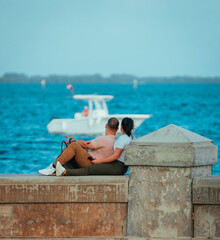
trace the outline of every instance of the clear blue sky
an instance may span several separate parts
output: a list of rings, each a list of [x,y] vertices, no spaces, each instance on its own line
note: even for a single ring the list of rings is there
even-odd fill
[[[123,73],[141,76],[166,76],[181,75],[204,76],[220,76],[220,0],[0,0],[0,76],[7,72],[16,72],[31,75],[67,74],[71,75],[100,73],[104,76]]]

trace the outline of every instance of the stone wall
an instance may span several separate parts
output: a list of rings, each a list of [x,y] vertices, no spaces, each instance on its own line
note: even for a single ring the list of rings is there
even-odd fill
[[[127,213],[132,210],[127,209],[128,195],[128,176],[122,176],[62,177],[46,177],[38,175],[0,175],[0,238],[8,238],[13,237],[13,239],[23,237],[28,238],[51,238],[82,237],[86,239],[94,239],[103,236],[99,239],[162,239],[162,237],[158,238],[150,237],[126,237]],[[167,186],[167,192],[174,185],[178,183],[183,176],[177,173],[181,169],[171,170],[164,168],[158,167],[158,170],[163,172],[162,178],[167,180],[158,185],[155,177],[158,178],[158,174],[154,169],[150,168],[145,177],[145,182],[138,182],[143,186],[142,189],[142,198],[149,202],[144,207],[150,206],[149,212],[146,216],[148,219],[148,226],[146,226],[146,235],[151,235],[154,231],[155,227],[162,232],[166,231],[172,234],[175,229],[182,229],[177,225],[182,226],[188,225],[182,222],[182,214],[186,214],[191,208],[185,197],[186,187],[182,180],[181,196],[178,191],[167,194],[163,193],[165,197],[160,203],[159,194],[166,184]],[[193,178],[192,192],[193,204],[192,213],[192,230],[194,234],[192,239],[220,239],[220,176],[211,176],[209,177],[197,177]],[[138,199],[134,199],[133,206],[136,213],[136,217],[144,223],[144,215],[138,203]],[[140,194],[135,191],[141,190],[130,181],[130,188],[138,198]],[[159,226],[162,218],[166,218],[166,214],[172,214],[172,218],[163,225]],[[140,234],[144,225],[136,226],[136,236]],[[178,206],[180,215],[175,215],[176,207],[176,200],[180,205]],[[191,239],[191,237],[169,237],[169,239]],[[146,184],[149,189],[157,189],[157,191],[148,192],[144,191]],[[140,167],[138,176],[142,176]],[[156,226],[151,226],[152,222]],[[169,205],[166,204],[168,199]],[[132,171],[130,176],[132,179]],[[170,178],[166,178],[169,174]],[[164,216],[160,215],[164,212]]]
[[[112,177],[106,176],[76,177],[48,177],[37,175],[31,175],[27,176],[23,175],[0,175],[0,237],[59,237],[108,236],[125,236],[126,232],[127,211],[128,191],[128,178],[124,176],[116,176]]]
[[[213,176],[209,177],[195,178],[193,181],[193,193],[194,215],[194,237],[200,237],[207,238],[209,239],[215,237],[220,237],[220,176]]]

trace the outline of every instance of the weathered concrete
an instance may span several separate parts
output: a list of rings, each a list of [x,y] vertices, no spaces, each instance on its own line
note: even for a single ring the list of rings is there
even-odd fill
[[[182,238],[155,238],[137,237],[84,237],[80,238],[62,238],[62,240],[97,240],[165,240],[163,239],[172,240],[207,240],[207,238],[190,238],[186,237]],[[34,238],[34,240],[57,240],[57,238]],[[0,238],[0,239],[5,240],[19,240],[22,238]],[[33,238],[25,238],[23,239],[29,240],[33,240]],[[212,238],[212,240],[220,240],[220,238]]]
[[[132,235],[154,237],[164,236],[165,237],[182,236],[184,235],[191,236],[191,226],[188,222],[191,216],[191,203],[190,194],[191,188],[189,175],[190,173],[190,168],[186,171],[179,168],[153,167],[133,166],[130,170],[131,177],[129,187],[129,191],[132,192],[129,196],[128,221],[128,235]],[[180,224],[182,227],[177,228]]]
[[[154,237],[193,237],[193,228],[192,215],[193,209],[192,200],[192,179],[196,176],[211,176],[212,168],[211,164],[217,162],[217,146],[213,145],[212,141],[189,131],[173,125],[169,125],[153,133],[147,135],[134,141],[125,149],[125,162],[129,167],[130,174],[129,187],[128,218],[128,226],[127,234],[131,236]]]
[[[130,169],[129,197],[128,220],[128,235],[147,236],[151,237],[162,236],[166,237],[183,236],[191,236],[193,229],[192,230],[191,218],[192,210],[191,193],[192,189],[191,186],[193,174],[199,174],[200,167],[198,167],[192,171],[192,168],[179,168],[136,166],[132,166]],[[211,168],[209,167],[206,174],[211,175]]]
[[[198,177],[194,178],[193,183],[193,192],[194,214],[194,237],[205,237],[207,238],[220,237],[220,176],[211,176],[209,177]]]
[[[196,204],[220,204],[220,176],[211,176],[209,177],[198,177],[193,179],[193,203]]]
[[[220,237],[220,205],[195,205],[194,208],[194,237],[201,238],[201,237],[209,239],[212,238],[216,237]]]
[[[167,126],[131,142],[131,144],[126,149],[126,164],[130,166],[131,165],[166,166],[183,167],[196,166],[209,165],[217,163],[218,159],[218,146],[213,146],[213,141],[204,137],[187,130],[171,124]]]
[[[82,238],[62,238],[62,240],[97,240],[165,240],[163,239],[172,240],[207,240],[207,238],[187,238],[189,237],[181,238],[154,238],[136,237],[115,237],[111,238],[107,237],[84,237]],[[57,240],[57,238],[34,238],[34,240]],[[5,240],[19,240],[22,238],[0,238],[0,239]],[[25,238],[23,239],[29,240],[33,240],[33,238]],[[212,240],[220,240],[220,238],[212,238]]]
[[[57,238],[66,237],[116,236],[126,236],[126,231],[127,210],[128,188],[128,178],[125,176],[98,176],[76,177],[46,177],[38,175],[0,175],[0,237],[53,237]]]
[[[0,175],[0,203],[34,203],[49,202],[53,203],[68,202],[128,202],[128,177],[124,176],[97,176],[67,177],[63,177],[35,175]]]
[[[8,204],[0,205],[0,236],[4,237],[69,237],[78,236],[76,237],[85,236],[124,236],[126,232],[127,203],[89,203],[47,204],[42,203],[40,204]]]

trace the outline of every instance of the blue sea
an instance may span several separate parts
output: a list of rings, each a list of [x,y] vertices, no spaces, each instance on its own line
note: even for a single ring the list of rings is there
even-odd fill
[[[47,84],[45,89],[41,89],[41,84],[2,84],[0,86],[0,137],[0,174],[30,174],[34,173],[50,164],[60,152],[60,143],[65,136],[49,134],[46,127],[49,121],[54,117],[63,118],[70,118],[74,116],[74,113],[82,111],[85,102],[76,101],[72,99],[71,92],[67,89],[65,84]],[[136,138],[142,136],[172,123],[213,140],[215,145],[220,145],[220,84],[139,84],[137,90],[134,90],[132,84],[74,84],[75,94],[107,94],[114,95],[114,99],[108,102],[109,112],[113,114],[120,113],[143,114],[150,113],[154,116],[147,120],[140,126],[136,132]],[[213,175],[220,175],[220,163],[213,166]],[[92,138],[88,136],[75,136],[76,138],[87,140]]]

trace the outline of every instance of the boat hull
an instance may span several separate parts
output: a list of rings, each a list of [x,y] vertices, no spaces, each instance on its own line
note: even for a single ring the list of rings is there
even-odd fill
[[[52,119],[47,126],[48,132],[51,133],[55,134],[72,135],[70,134],[77,135],[101,135],[105,133],[105,126],[109,118],[113,117],[117,118],[120,122],[125,117],[129,117],[133,119],[134,120],[135,128],[136,129],[142,124],[144,120],[149,118],[152,116],[149,114],[138,115],[130,114],[125,115],[123,114],[117,114],[113,115],[108,115],[101,118],[96,118],[84,117],[76,119]]]

